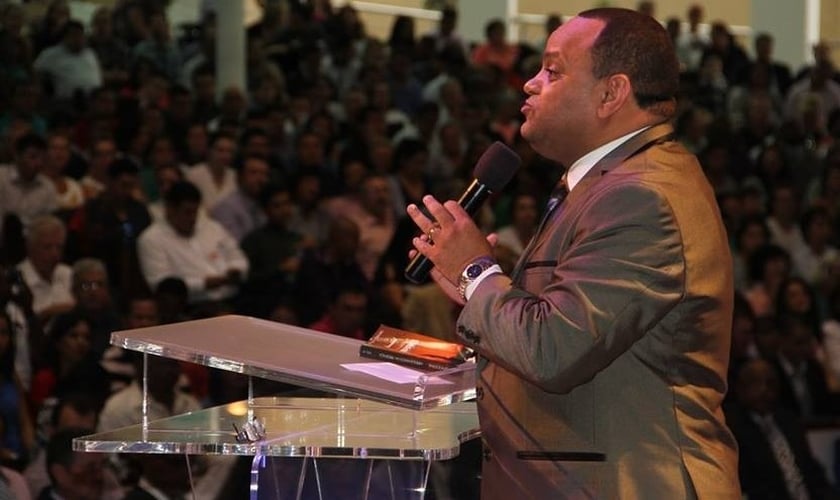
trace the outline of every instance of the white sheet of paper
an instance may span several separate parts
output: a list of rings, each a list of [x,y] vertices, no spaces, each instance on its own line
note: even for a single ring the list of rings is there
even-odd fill
[[[424,374],[424,372],[416,370],[388,362],[371,362],[369,363],[352,363],[340,364],[344,368],[352,371],[361,372],[385,380],[391,381],[400,384],[416,383],[419,376]],[[437,377],[429,377],[426,384],[435,385],[453,384],[453,382]]]

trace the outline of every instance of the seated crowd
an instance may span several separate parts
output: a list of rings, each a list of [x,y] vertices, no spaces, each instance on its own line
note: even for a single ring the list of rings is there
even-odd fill
[[[562,170],[534,153],[518,134],[523,83],[540,68],[542,47],[506,42],[504,22],[488,21],[485,41],[469,46],[456,34],[457,11],[447,7],[436,30],[418,35],[411,18],[397,17],[388,40],[371,38],[351,4],[333,10],[329,2],[266,1],[262,18],[247,30],[247,88],[226,88],[216,97],[215,16],[209,9],[200,23],[174,38],[162,0],[124,0],[96,10],[88,26],[72,18],[65,0],[52,0],[40,17],[14,3],[0,6],[0,463],[0,490],[29,491],[33,498],[167,498],[195,488],[201,498],[223,498],[247,476],[233,459],[196,459],[196,479],[185,476],[183,462],[161,456],[122,458],[71,452],[73,437],[140,423],[139,358],[109,344],[110,332],[228,314],[242,314],[366,340],[381,323],[453,340],[457,308],[433,285],[412,285],[402,276],[416,229],[403,210],[427,193],[455,199],[470,181],[476,160],[493,141],[503,141],[521,156],[524,164],[505,191],[494,196],[478,215],[482,228],[500,235],[495,257],[509,270],[536,230],[543,207]],[[722,21],[703,26],[703,7],[692,5],[685,20],[667,19],[683,69],[676,138],[698,156],[716,193],[731,240],[736,288],[727,418],[741,446],[740,477],[748,498],[835,498],[834,472],[820,466],[805,440],[806,426],[832,424],[840,412],[840,77],[825,43],[814,46],[814,63],[795,73],[772,58],[773,36],[759,34],[751,57]],[[150,379],[150,413],[157,418],[246,398],[248,389],[241,376],[157,358]],[[560,16],[548,16],[547,33],[561,22]],[[266,385],[266,393],[292,388]]]

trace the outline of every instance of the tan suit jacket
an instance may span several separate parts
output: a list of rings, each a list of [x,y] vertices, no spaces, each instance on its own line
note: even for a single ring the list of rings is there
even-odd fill
[[[482,498],[740,499],[737,475],[737,446],[725,424],[720,405],[725,392],[733,297],[731,257],[714,195],[695,157],[674,141],[663,141],[613,160],[605,159],[590,170],[554,213],[523,255],[512,276],[493,274],[479,285],[461,313],[457,327],[460,338],[480,351],[477,399],[485,449],[482,476]],[[649,137],[670,133],[670,125],[660,125],[643,133]]]

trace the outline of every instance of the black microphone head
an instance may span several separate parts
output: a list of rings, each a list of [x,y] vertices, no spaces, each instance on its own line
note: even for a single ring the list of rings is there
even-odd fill
[[[521,163],[521,158],[511,149],[502,142],[496,141],[485,151],[479,159],[474,169],[473,174],[478,181],[492,191],[496,192],[502,189],[513,178]]]

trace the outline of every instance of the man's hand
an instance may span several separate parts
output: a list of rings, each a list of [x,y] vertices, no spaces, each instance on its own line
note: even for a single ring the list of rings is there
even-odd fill
[[[427,257],[435,266],[431,274],[433,278],[447,295],[454,298],[458,297],[457,285],[461,273],[467,264],[480,257],[493,254],[490,238],[486,238],[470,216],[456,201],[450,200],[442,204],[429,194],[422,199],[424,204],[434,219],[427,218],[416,205],[412,204],[407,207],[407,213],[424,234],[413,239],[413,243],[416,250]],[[434,232],[433,242],[428,239],[429,232],[435,225],[435,220],[438,227]],[[456,301],[461,302],[459,297]]]

